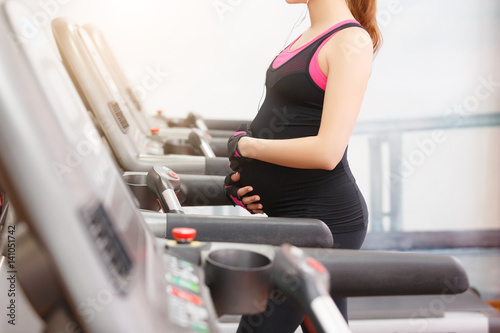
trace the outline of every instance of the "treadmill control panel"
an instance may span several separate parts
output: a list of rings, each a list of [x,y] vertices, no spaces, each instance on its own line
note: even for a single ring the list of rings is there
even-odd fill
[[[168,311],[169,321],[172,325],[173,332],[200,333],[213,333],[217,332],[215,321],[216,316],[212,301],[208,287],[204,284],[205,280],[202,268],[194,264],[167,253],[164,257],[167,307]]]

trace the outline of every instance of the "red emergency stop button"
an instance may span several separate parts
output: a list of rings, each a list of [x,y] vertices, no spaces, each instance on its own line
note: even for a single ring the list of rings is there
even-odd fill
[[[178,175],[173,171],[168,171],[167,174],[171,177],[175,179],[178,179]]]
[[[323,266],[324,265],[317,260],[309,257],[309,258],[306,259],[308,265],[321,274],[327,273],[326,272],[326,268]]]
[[[180,243],[189,243],[193,241],[195,237],[197,232],[196,229],[192,228],[184,228],[180,227],[182,228],[176,228],[172,229],[172,233],[175,240]]]
[[[151,128],[150,130],[152,134],[159,133],[159,128]]]

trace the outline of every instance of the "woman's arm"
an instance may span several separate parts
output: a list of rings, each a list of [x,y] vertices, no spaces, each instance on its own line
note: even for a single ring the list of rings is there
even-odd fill
[[[345,29],[325,44],[320,53],[320,64],[328,68],[322,68],[327,74],[328,79],[325,94],[324,104],[319,132],[316,136],[291,139],[273,140],[244,137],[239,140],[238,147],[243,156],[287,167],[310,169],[321,169],[332,170],[340,161],[347,145],[361,106],[370,73],[373,54],[372,43],[367,33],[360,29]]]

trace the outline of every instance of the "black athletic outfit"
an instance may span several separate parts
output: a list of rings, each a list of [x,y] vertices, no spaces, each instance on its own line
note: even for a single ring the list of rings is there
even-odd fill
[[[252,160],[241,168],[241,185],[251,185],[254,189],[253,193],[260,195],[264,212],[271,217],[300,217],[320,219],[328,225],[334,236],[335,247],[342,248],[359,249],[365,237],[368,217],[366,204],[348,165],[346,149],[341,160],[333,170],[307,169],[299,169],[280,166],[256,160]],[[308,69],[314,54],[324,41],[338,31],[351,27],[362,27],[356,23],[351,22],[342,25],[326,33],[277,68],[269,67],[266,78],[266,98],[256,117],[251,124],[252,137],[267,139],[287,139],[318,135],[323,107],[325,91],[317,85],[311,76]],[[302,320],[302,316],[288,301],[277,306],[271,305],[274,309],[272,315],[243,316],[238,332],[267,332],[271,333],[293,332]],[[335,299],[336,304],[347,320],[346,299]],[[324,154],[330,153],[325,150]]]

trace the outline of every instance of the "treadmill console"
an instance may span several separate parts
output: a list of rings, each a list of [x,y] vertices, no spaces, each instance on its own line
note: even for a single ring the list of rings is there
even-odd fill
[[[171,253],[166,252],[164,256],[166,290],[166,297],[168,317],[172,332],[201,333],[217,332],[215,321],[216,316],[209,290],[205,283],[205,278],[202,268],[192,263],[179,258]]]

